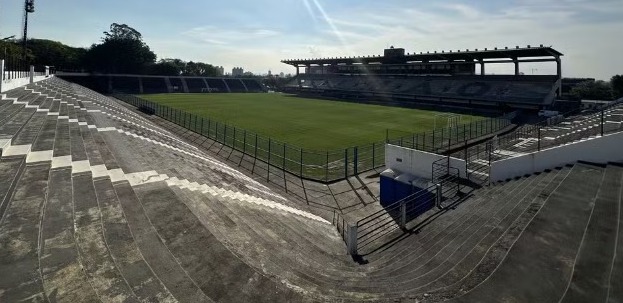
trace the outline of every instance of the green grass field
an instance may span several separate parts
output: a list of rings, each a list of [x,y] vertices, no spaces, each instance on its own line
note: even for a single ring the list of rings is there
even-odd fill
[[[139,97],[205,117],[297,146],[314,150],[331,150],[380,141],[385,139],[387,129],[397,132],[411,133],[432,130],[435,124],[435,116],[440,112],[332,101],[317,99],[302,98],[285,94],[272,93],[268,94],[165,94],[143,95]],[[483,117],[462,115],[462,123],[483,119]],[[437,126],[445,126],[448,118],[437,118]]]

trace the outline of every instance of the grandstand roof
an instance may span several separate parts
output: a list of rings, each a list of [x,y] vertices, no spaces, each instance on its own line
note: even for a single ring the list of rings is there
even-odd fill
[[[499,48],[479,50],[478,49],[461,51],[462,50],[453,51],[453,50],[437,52],[416,53],[406,54],[403,58],[404,63],[408,62],[445,61],[461,61],[497,59],[531,58],[544,57],[551,57],[555,58],[564,55],[551,47],[546,47],[542,45],[537,47],[528,46],[524,48],[517,47],[515,48]],[[287,59],[280,62],[291,65],[310,65],[333,64],[345,64],[362,63],[366,64],[373,63],[384,63],[389,60],[384,56],[376,55],[370,56],[345,57],[333,58],[297,59]],[[391,58],[392,63],[395,63],[396,58]],[[541,58],[534,61],[543,61]],[[547,61],[552,61],[555,59],[550,59]],[[530,60],[521,60],[525,62]]]

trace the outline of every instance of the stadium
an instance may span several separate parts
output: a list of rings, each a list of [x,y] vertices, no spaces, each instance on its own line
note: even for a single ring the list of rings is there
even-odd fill
[[[388,47],[382,55],[280,60],[297,73],[276,90],[259,77],[224,75],[159,75],[119,71],[97,72],[54,64],[38,65],[24,57],[0,56],[0,302],[543,302],[623,302],[623,180],[623,99],[586,101],[567,97],[584,80],[562,78],[563,53],[551,46],[524,46],[406,53],[402,48]],[[553,75],[526,75],[520,72],[520,64],[556,64]],[[491,64],[513,65],[511,74],[487,73]],[[140,41],[116,37],[101,44]],[[26,0],[26,17],[34,11],[34,2]]]

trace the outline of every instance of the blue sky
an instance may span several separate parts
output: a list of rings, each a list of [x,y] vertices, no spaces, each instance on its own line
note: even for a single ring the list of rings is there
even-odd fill
[[[432,51],[534,45],[551,45],[563,53],[563,75],[580,77],[587,76],[608,80],[613,74],[623,74],[623,57],[614,55],[623,53],[623,0],[530,0],[462,1],[372,0],[237,0],[215,1],[109,0],[105,1],[53,0],[37,0],[35,14],[31,15],[30,37],[58,40],[70,45],[86,47],[98,41],[112,22],[126,23],[140,31],[158,58],[176,57],[186,60],[195,60],[223,66],[230,71],[232,67],[239,66],[257,73],[265,73],[270,69],[274,72],[293,72],[292,68],[278,62],[282,59],[381,54],[383,49],[391,45],[405,48],[409,52]],[[20,35],[22,0],[0,0],[0,36]],[[542,64],[537,66],[524,65],[521,70],[527,74],[546,74],[555,72],[554,64]],[[511,72],[512,66],[496,65],[488,70],[497,73]]]

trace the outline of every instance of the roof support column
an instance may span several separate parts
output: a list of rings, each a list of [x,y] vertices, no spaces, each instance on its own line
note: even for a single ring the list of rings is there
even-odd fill
[[[479,59],[479,63],[481,68],[481,73],[480,71],[481,76],[484,76],[485,74],[485,63],[483,59]]]
[[[558,86],[557,91],[557,95],[559,98],[562,94],[562,83],[561,78],[562,80],[562,69],[560,56],[556,56],[557,72]]]
[[[512,59],[514,60],[513,61],[515,69],[515,76],[518,76],[519,74],[519,62],[516,57]]]
[[[299,76],[300,76],[300,69],[298,65],[296,65],[296,74],[297,82],[300,89],[302,85],[301,84],[301,80]]]

